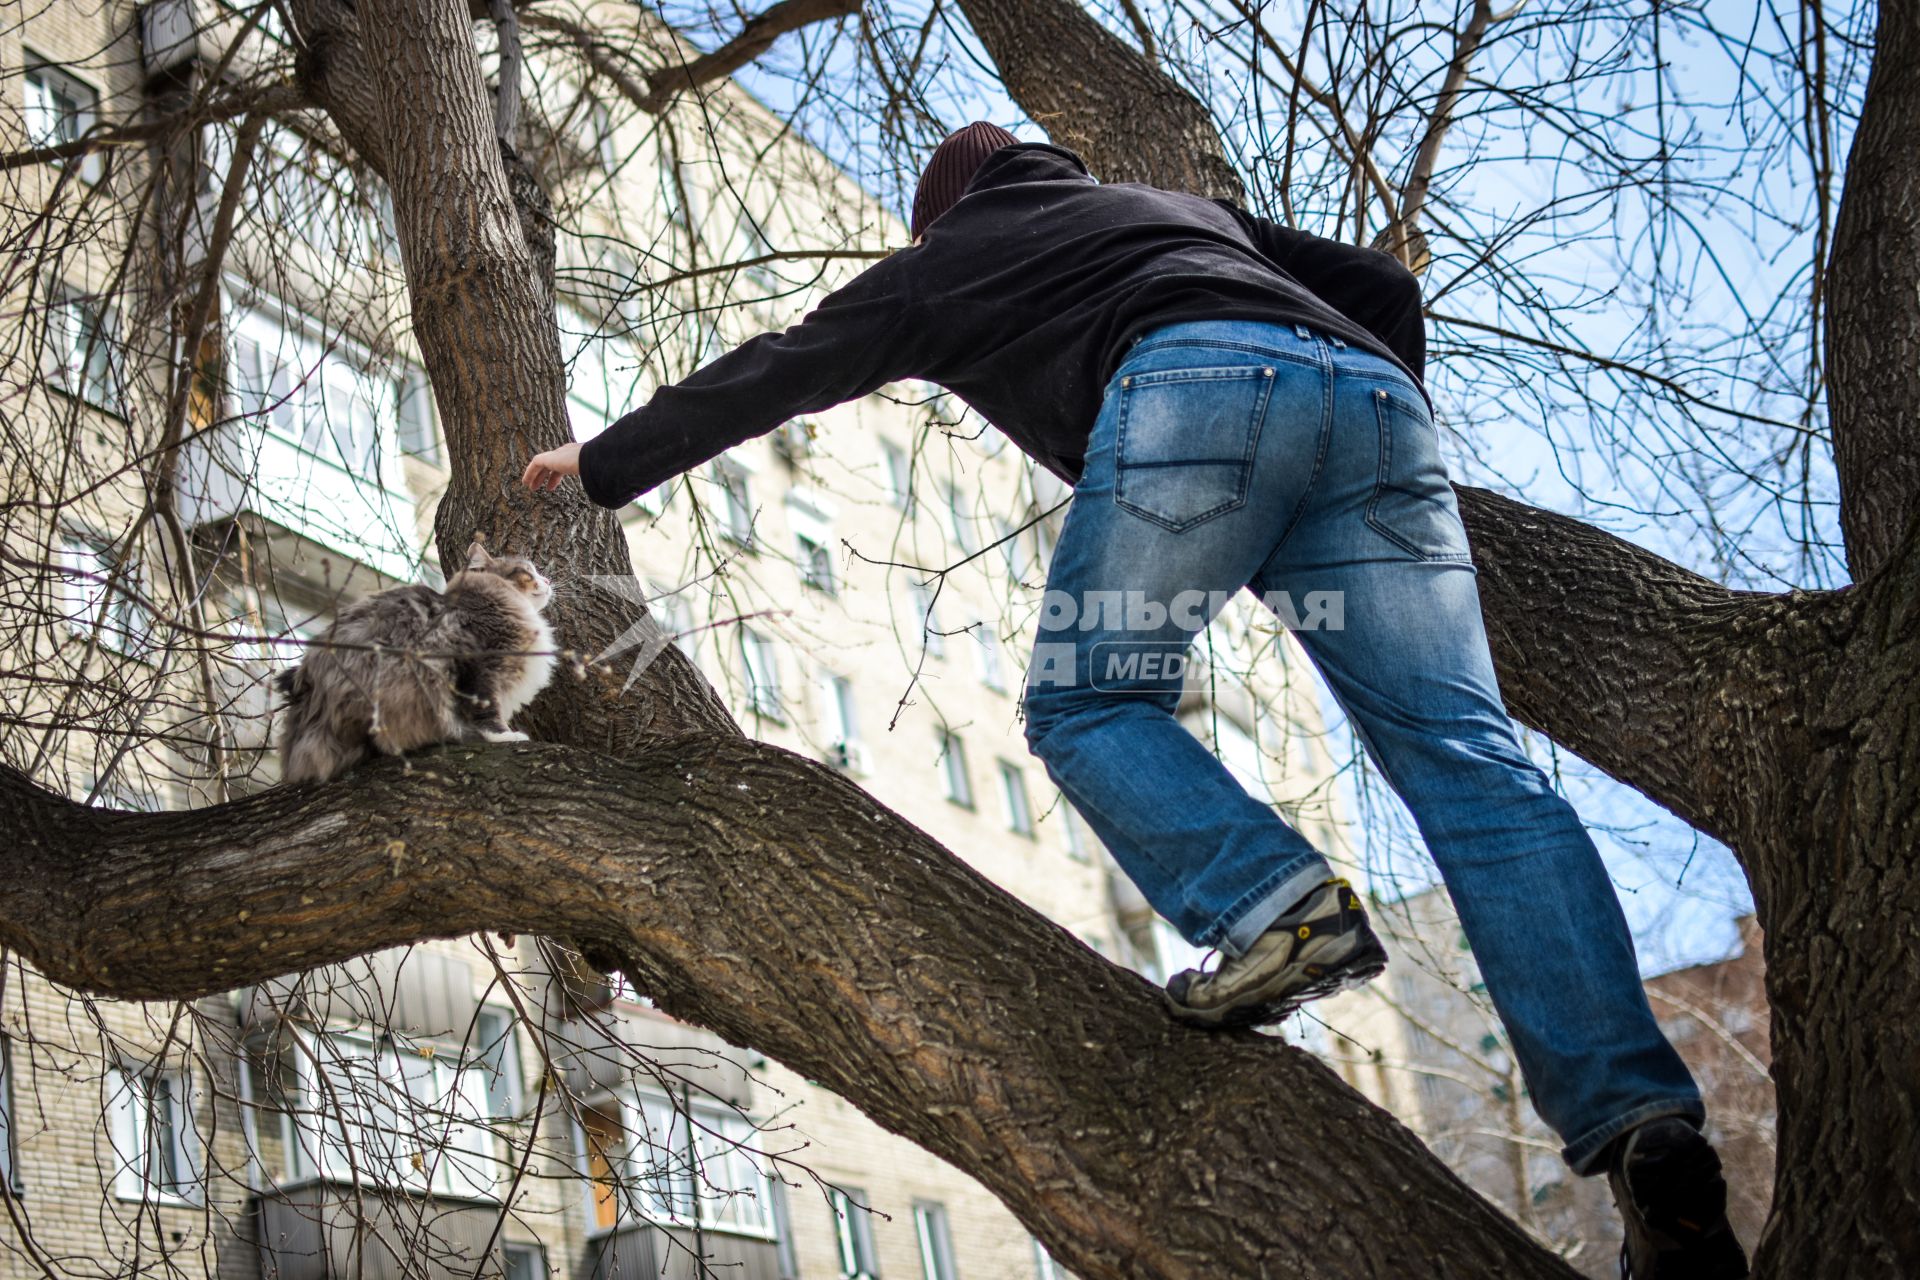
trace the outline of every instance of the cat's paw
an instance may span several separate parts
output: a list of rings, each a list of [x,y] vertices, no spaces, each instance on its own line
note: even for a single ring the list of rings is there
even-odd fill
[[[522,732],[510,730],[498,731],[482,730],[482,736],[486,741],[496,743],[521,742],[529,741],[528,735]]]

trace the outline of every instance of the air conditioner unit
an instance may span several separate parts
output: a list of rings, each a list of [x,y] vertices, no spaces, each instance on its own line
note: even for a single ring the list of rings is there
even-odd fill
[[[867,747],[861,742],[836,742],[829,749],[829,761],[837,768],[854,775],[865,776],[871,772],[871,762]]]

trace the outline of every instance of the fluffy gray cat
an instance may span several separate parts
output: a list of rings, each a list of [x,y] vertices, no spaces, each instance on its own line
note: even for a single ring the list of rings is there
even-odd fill
[[[283,782],[326,782],[374,754],[397,755],[440,742],[525,740],[525,735],[508,729],[509,719],[547,684],[554,666],[552,631],[541,613],[551,599],[551,585],[526,558],[491,556],[476,536],[466,567],[450,579],[443,593],[418,583],[388,589],[346,607],[298,665],[274,679],[286,702],[282,745]]]

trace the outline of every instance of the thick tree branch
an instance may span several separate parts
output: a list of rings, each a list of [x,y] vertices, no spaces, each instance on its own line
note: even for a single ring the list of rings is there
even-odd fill
[[[726,78],[764,53],[782,35],[817,23],[849,16],[859,11],[864,0],[781,0],[748,20],[733,37],[709,53],[644,73],[644,83],[635,79],[628,64],[633,60],[614,47],[601,33],[557,16],[535,10],[522,17],[527,25],[565,35],[589,65],[646,114],[660,115],[682,94]]]
[[[1769,818],[1753,808],[1752,770],[1807,750],[1808,688],[1820,689],[1844,669],[1862,601],[1856,592],[1768,594],[1730,591],[1642,548],[1576,520],[1472,487],[1456,486],[1480,577],[1481,600],[1504,697],[1515,716],[1704,831],[1740,849]]]
[[[1080,153],[1097,176],[1108,181],[1137,181],[1212,197],[1242,199],[1243,187],[1203,103],[1172,80],[1148,56],[1129,47],[1071,0],[961,0],[960,7],[994,62],[1009,93],[1056,141]]]
[[[1886,564],[1920,514],[1920,431],[1916,430],[1916,406],[1920,406],[1920,165],[1914,162],[1914,139],[1920,128],[1920,14],[1912,5],[1881,4],[1873,64],[1846,171],[1827,284],[1828,397],[1848,563],[1856,581],[1863,581]]]
[[[330,788],[283,788],[218,808],[155,816],[92,811],[0,772],[0,938],[58,982],[131,998],[188,998],[421,938],[495,929],[574,936],[611,955],[664,1008],[769,1053],[987,1183],[1075,1274],[1094,1280],[1128,1277],[1568,1277],[1573,1274],[1463,1186],[1395,1120],[1355,1095],[1311,1055],[1270,1038],[1192,1032],[1173,1023],[1146,982],[1098,957],[821,764],[734,735],[683,738],[635,761],[549,746],[452,750],[366,767]]]

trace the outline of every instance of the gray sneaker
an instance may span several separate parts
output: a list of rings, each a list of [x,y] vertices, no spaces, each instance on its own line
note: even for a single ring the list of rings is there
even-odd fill
[[[1167,997],[1173,1016],[1186,1023],[1209,1028],[1243,1028],[1276,1023],[1303,1004],[1368,982],[1383,971],[1388,958],[1347,880],[1328,880],[1259,936],[1244,955],[1224,960],[1211,974],[1191,969],[1175,975],[1167,984]]]

